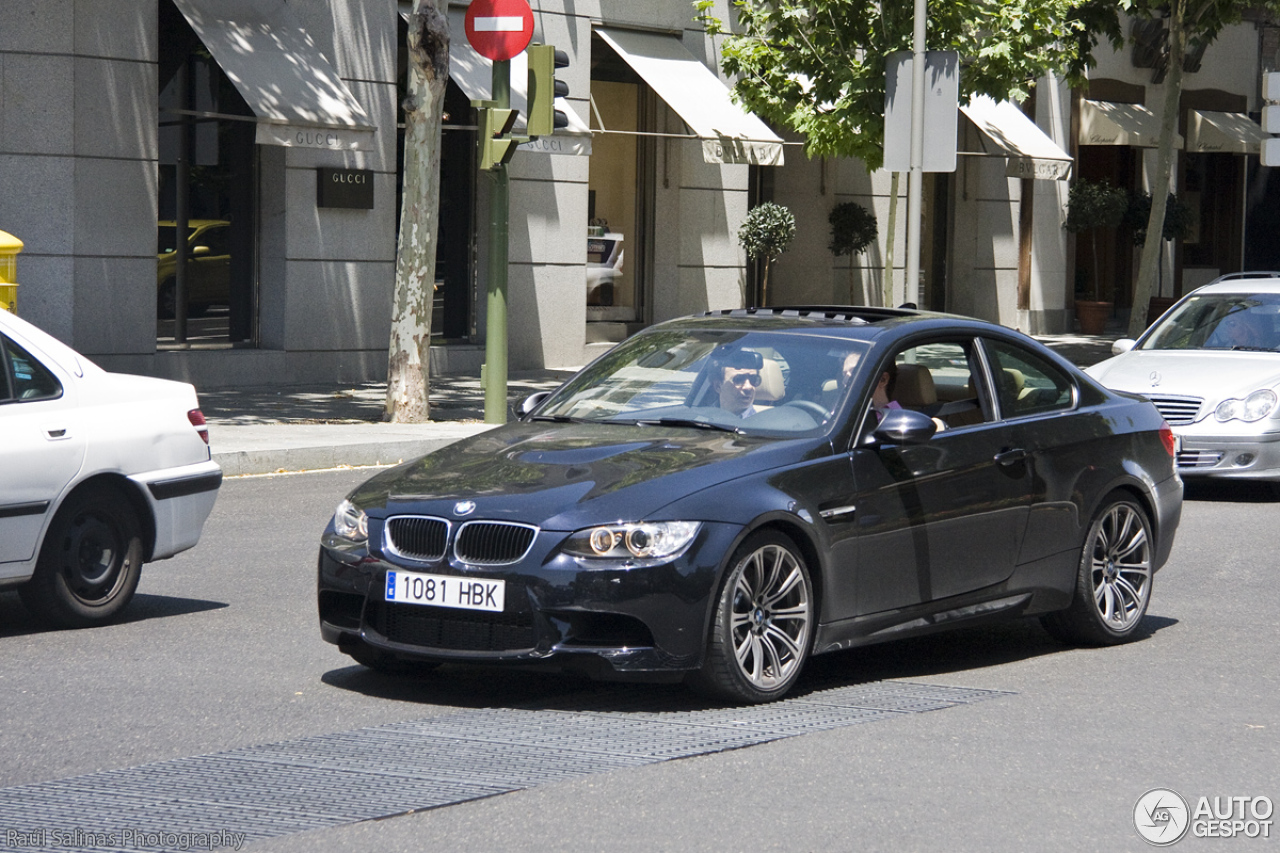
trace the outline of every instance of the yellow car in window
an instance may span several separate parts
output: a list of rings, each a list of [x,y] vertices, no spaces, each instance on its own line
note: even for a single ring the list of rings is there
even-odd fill
[[[231,222],[224,220],[193,219],[188,222],[187,299],[189,316],[201,314],[212,305],[226,305],[229,301],[229,283]],[[175,221],[158,221],[157,285],[157,316],[163,319],[174,317],[177,262],[177,227]]]

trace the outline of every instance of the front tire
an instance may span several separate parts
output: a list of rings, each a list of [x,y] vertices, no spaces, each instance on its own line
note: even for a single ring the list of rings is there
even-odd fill
[[[131,600],[139,582],[143,553],[138,516],[128,498],[117,489],[99,487],[84,489],[71,495],[57,512],[43,543],[33,577],[20,591],[24,604],[42,619],[60,627],[86,627],[103,623],[115,617]]]
[[[1090,645],[1112,645],[1128,641],[1146,613],[1149,603],[1153,578],[1151,525],[1143,508],[1131,498],[1115,494],[1093,518],[1084,543],[1073,601],[1066,610],[1047,614],[1040,619],[1050,635],[1066,643]]]
[[[789,538],[776,532],[764,531],[751,535],[735,553],[718,597],[703,667],[689,678],[693,688],[718,698],[747,703],[762,703],[779,699],[789,691],[798,678],[811,650],[815,611],[813,587],[809,571],[800,552]]]

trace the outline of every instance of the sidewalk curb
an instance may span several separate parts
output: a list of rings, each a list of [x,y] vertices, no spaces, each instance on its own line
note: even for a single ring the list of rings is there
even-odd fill
[[[374,437],[354,438],[343,436],[319,440],[295,440],[292,446],[282,446],[285,442],[253,441],[251,437],[227,436],[226,444],[236,449],[219,451],[216,432],[212,457],[221,467],[226,477],[395,464],[433,452],[471,435],[478,434],[492,428],[489,424],[449,424],[427,431],[420,437],[402,437],[380,440]],[[223,427],[218,432],[223,433],[235,430],[264,429]],[[277,434],[283,436],[291,431],[276,429]]]

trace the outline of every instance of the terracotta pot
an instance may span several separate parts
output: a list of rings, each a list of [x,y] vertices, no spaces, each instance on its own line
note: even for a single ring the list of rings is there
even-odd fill
[[[1081,334],[1090,335],[1098,335],[1102,334],[1111,315],[1114,303],[1107,301],[1092,301],[1076,300],[1075,305],[1076,316],[1079,323]]]

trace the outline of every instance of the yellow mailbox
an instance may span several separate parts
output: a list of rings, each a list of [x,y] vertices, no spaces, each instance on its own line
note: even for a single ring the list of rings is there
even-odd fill
[[[23,242],[7,232],[0,230],[0,307],[16,314],[16,292],[17,288],[16,273],[16,256],[23,248]]]

